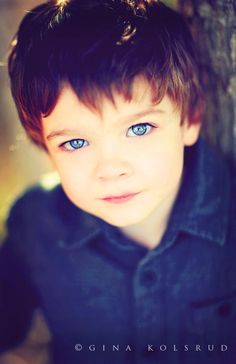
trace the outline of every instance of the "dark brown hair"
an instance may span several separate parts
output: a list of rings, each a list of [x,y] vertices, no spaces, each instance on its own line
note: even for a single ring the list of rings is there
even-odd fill
[[[113,90],[123,94],[128,100],[132,98],[132,82],[136,76],[141,75],[152,85],[153,102],[159,102],[166,93],[181,110],[182,120],[187,116],[192,124],[200,121],[202,106],[202,94],[199,80],[197,63],[195,57],[192,37],[181,15],[167,7],[159,1],[105,0],[61,0],[59,1],[49,1],[35,8],[26,14],[21,23],[13,43],[9,59],[9,71],[12,94],[15,101],[21,122],[31,139],[37,144],[44,147],[41,126],[41,116],[49,115],[56,103],[64,83],[69,84],[83,103],[92,108],[99,109],[99,98],[104,95],[112,100]]]

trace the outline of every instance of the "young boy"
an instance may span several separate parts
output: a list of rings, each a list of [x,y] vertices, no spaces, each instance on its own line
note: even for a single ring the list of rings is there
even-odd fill
[[[236,255],[231,187],[226,167],[199,136],[203,104],[203,99],[191,36],[181,16],[158,1],[137,1],[121,0],[89,1],[69,0],[65,1],[49,1],[28,12],[21,24],[9,58],[9,71],[13,95],[21,121],[31,139],[48,153],[60,177],[60,183],[48,191],[39,185],[30,189],[13,206],[8,221],[8,237],[0,253],[0,346],[2,351],[18,345],[25,337],[36,307],[41,309],[52,337],[51,346],[52,362],[56,364],[152,363],[173,364],[195,363],[236,364]]]

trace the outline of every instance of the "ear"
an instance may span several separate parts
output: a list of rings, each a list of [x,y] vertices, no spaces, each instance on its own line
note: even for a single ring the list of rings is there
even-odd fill
[[[201,123],[199,122],[191,123],[187,118],[184,122],[183,127],[183,133],[184,145],[187,146],[191,146],[194,144],[195,144],[198,139],[200,132],[201,127]]]

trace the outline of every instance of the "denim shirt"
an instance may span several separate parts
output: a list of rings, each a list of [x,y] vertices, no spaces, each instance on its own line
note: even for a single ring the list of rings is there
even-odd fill
[[[186,148],[182,184],[171,214],[167,228],[159,245],[153,249],[149,250],[128,239],[116,228],[74,206],[65,195],[60,185],[48,190],[39,185],[28,190],[12,207],[8,220],[8,236],[0,253],[0,352],[18,344],[25,336],[35,308],[41,308],[52,336],[52,355],[54,364],[146,364],[150,363],[163,364],[236,364],[236,253],[235,204],[229,176],[225,165],[201,138],[194,146]]]

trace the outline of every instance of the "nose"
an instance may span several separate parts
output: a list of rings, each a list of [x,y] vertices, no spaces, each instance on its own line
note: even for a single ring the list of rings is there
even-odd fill
[[[96,174],[98,179],[103,180],[109,180],[127,177],[132,174],[132,168],[130,162],[129,164],[127,153],[118,146],[113,143],[106,143],[106,145],[104,144],[100,150],[97,155],[97,163]]]

